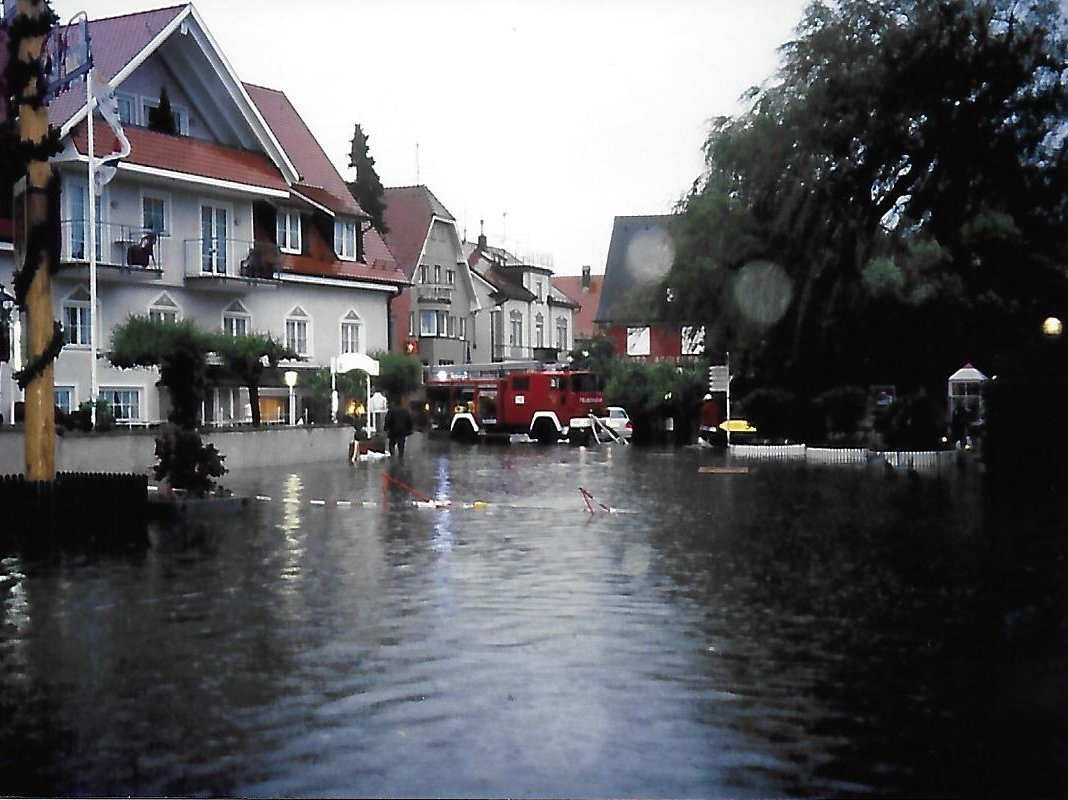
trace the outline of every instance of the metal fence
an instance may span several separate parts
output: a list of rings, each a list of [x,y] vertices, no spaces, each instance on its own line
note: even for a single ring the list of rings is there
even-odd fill
[[[58,473],[54,481],[29,481],[22,475],[0,476],[0,508],[4,508],[4,524],[0,532],[0,552],[47,552],[59,549],[100,550],[147,545],[147,476],[133,474]]]

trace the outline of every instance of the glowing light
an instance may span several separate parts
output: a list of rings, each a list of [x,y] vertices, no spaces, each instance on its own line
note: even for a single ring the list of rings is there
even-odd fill
[[[1056,337],[1061,335],[1063,328],[1061,320],[1059,318],[1051,316],[1045,319],[1042,324],[1042,331],[1044,335],[1051,337]]]
[[[735,279],[732,293],[734,303],[739,312],[754,322],[766,325],[771,325],[780,320],[791,303],[794,284],[783,268],[771,262],[757,261],[744,265]]]

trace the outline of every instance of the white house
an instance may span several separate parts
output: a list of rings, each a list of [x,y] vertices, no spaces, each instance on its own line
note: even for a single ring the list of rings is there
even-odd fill
[[[293,366],[300,374],[324,366],[341,353],[387,350],[389,302],[409,282],[306,125],[282,92],[240,82],[192,4],[91,21],[89,27],[95,66],[116,93],[131,152],[96,199],[97,318],[99,350],[106,354],[112,330],[132,313],[192,321],[205,330],[271,333],[305,357]],[[93,396],[91,387],[88,150],[84,84],[78,84],[51,102],[49,116],[62,135],[63,149],[54,161],[62,186],[60,267],[53,279],[54,316],[63,323],[66,344],[55,365],[56,404],[69,411]],[[118,421],[134,424],[165,419],[168,399],[158,391],[156,369],[119,370],[98,359],[97,395],[109,401]],[[212,385],[202,413],[206,424],[228,424],[250,419],[247,391],[237,385]],[[288,389],[278,381],[261,389],[260,411],[265,421],[285,418]],[[174,132],[149,129],[149,115],[166,93],[174,114]],[[110,152],[116,137],[98,115],[93,129],[97,156]],[[0,245],[0,282],[11,287],[12,251]],[[0,401],[5,405],[17,395],[6,368],[0,375]]]

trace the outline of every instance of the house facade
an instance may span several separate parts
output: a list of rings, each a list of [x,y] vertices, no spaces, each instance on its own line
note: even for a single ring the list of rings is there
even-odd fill
[[[699,323],[681,325],[664,321],[650,291],[657,291],[661,281],[668,274],[674,258],[674,250],[669,230],[670,215],[618,216],[614,222],[599,301],[594,323],[613,342],[617,356],[650,361],[668,360],[677,361],[701,357],[705,351],[705,328]]]
[[[552,285],[552,269],[522,260],[503,248],[489,245],[484,234],[480,234],[476,243],[465,243],[468,264],[485,285],[488,298],[492,305],[487,319],[483,323],[489,337],[493,361],[527,360],[554,361],[564,358],[573,347],[574,316],[579,304]]]
[[[91,332],[95,315],[97,351],[105,355],[113,329],[133,313],[165,320],[192,320],[200,329],[238,334],[269,333],[299,353],[303,359],[285,367],[298,371],[298,398],[307,375],[343,352],[371,352],[388,348],[388,306],[407,282],[384,242],[367,224],[366,217],[296,110],[282,92],[240,82],[193,6],[187,5],[91,21],[89,28],[96,68],[114,91],[131,152],[93,202],[88,183],[88,132],[84,85],[77,85],[52,101],[48,110],[53,125],[61,130],[63,149],[53,162],[61,181],[59,270],[53,278],[54,317],[62,322],[66,343],[55,365],[55,404],[67,412],[93,397]],[[152,423],[167,417],[168,401],[155,368],[119,370],[98,356],[96,396],[106,399],[120,424]],[[223,425],[249,421],[251,414],[247,389],[220,381],[210,386],[203,410],[203,423]],[[267,374],[259,409],[266,422],[286,419],[289,391],[278,374]],[[117,138],[107,124],[94,114],[95,155],[110,153]],[[165,93],[173,112],[173,129],[149,129],[150,115]],[[9,286],[14,260],[0,249],[0,282]],[[97,303],[91,306],[90,257],[96,262]],[[95,207],[95,249],[90,250],[89,202]],[[18,391],[8,382],[0,397],[17,399]]]
[[[425,366],[453,365],[488,359],[489,340],[480,341],[476,335],[476,321],[482,310],[464,254],[455,219],[449,211],[425,185],[386,188],[384,220],[388,229],[384,237],[410,284],[392,304],[392,322],[395,332],[394,349],[418,357]]]
[[[598,310],[604,275],[594,275],[590,266],[582,266],[581,276],[553,276],[553,287],[573,301],[578,306],[574,314],[573,337],[575,348],[580,348],[591,341],[601,330],[594,320]]]

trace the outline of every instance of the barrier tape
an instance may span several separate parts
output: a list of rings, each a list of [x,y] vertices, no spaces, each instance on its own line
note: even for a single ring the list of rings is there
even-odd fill
[[[305,500],[300,498],[290,497],[276,499],[271,496],[257,494],[252,496],[257,502],[268,503],[279,502],[285,505],[306,505],[325,508],[375,508],[389,505],[385,493],[390,482],[413,495],[416,499],[406,502],[411,507],[444,511],[461,510],[483,510],[498,509],[558,512],[565,509],[554,507],[511,504],[490,503],[485,501],[459,502],[432,499],[413,488],[389,476],[384,476],[383,484],[384,498],[382,502],[370,501],[314,498]],[[586,489],[578,487],[586,503],[586,508],[574,509],[593,514],[595,510],[590,503],[594,503],[606,513],[617,514],[636,513],[625,509],[619,509],[608,506],[598,501]],[[148,492],[159,492],[159,487],[154,485],[148,485]]]

